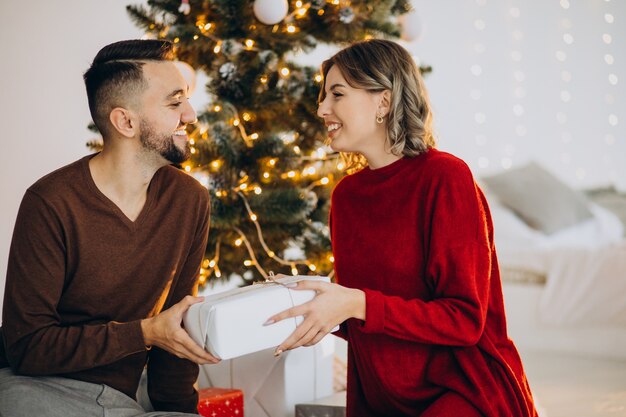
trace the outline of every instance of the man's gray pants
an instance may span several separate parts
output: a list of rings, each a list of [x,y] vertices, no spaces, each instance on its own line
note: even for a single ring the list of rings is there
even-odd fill
[[[0,417],[139,417],[185,417],[198,416],[193,414],[170,412],[146,412],[138,403],[119,391],[103,384],[97,384],[57,377],[32,377],[15,375],[10,368],[0,369]]]

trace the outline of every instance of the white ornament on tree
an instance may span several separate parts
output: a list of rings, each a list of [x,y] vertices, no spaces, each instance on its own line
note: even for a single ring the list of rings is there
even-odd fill
[[[414,41],[418,40],[421,36],[423,31],[423,26],[420,17],[415,9],[410,11],[410,12],[400,16],[399,19],[402,30],[401,33],[401,39],[408,41]]]
[[[181,4],[178,9],[179,12],[184,14],[185,15],[189,15],[190,11],[191,11],[190,7],[189,0],[182,0],[181,3]]]
[[[255,0],[253,7],[254,13],[257,19],[261,22],[267,25],[272,25],[281,22],[286,16],[288,12],[288,0]]]

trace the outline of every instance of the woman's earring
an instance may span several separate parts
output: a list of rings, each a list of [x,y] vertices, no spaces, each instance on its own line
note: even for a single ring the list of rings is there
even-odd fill
[[[382,114],[378,114],[376,118],[376,122],[379,124],[382,124],[384,121],[383,115]]]

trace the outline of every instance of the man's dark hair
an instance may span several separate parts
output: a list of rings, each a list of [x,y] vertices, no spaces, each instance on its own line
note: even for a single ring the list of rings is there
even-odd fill
[[[172,42],[161,40],[126,40],[113,43],[102,48],[95,57],[91,66],[83,75],[86,87],[89,106],[93,121],[103,136],[109,132],[109,113],[116,107],[124,106],[131,99],[138,98],[148,85],[143,76],[143,65],[145,61],[168,61],[174,58],[173,46]]]

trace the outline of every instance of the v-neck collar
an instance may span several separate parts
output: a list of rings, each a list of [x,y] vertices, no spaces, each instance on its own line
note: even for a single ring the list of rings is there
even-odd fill
[[[147,191],[146,200],[137,218],[133,221],[111,200],[98,188],[94,180],[89,167],[89,160],[99,153],[86,156],[82,159],[83,175],[88,186],[103,203],[107,205],[112,212],[132,231],[137,230],[145,220],[149,213],[158,193],[160,178],[159,173],[160,169],[155,172],[148,186]]]

